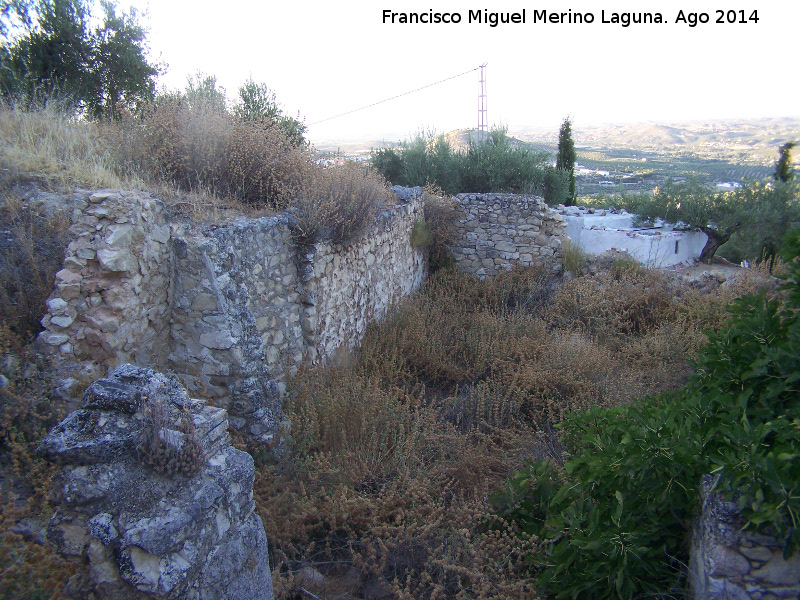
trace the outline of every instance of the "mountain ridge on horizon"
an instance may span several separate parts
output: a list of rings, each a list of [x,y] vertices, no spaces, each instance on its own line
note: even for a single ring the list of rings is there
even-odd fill
[[[579,126],[573,122],[572,133],[577,146],[639,148],[643,150],[654,150],[673,147],[711,146],[715,144],[734,145],[744,150],[751,148],[765,150],[773,147],[777,155],[777,146],[792,140],[800,141],[800,117],[778,117],[660,121]],[[368,136],[358,136],[351,139],[338,141],[322,140],[314,144],[319,151],[353,151],[397,145],[411,136],[400,139],[379,138]],[[519,126],[508,129],[508,135],[521,142],[546,146],[557,145],[558,130],[537,126]],[[476,129],[463,128],[443,133],[447,139],[456,142]]]

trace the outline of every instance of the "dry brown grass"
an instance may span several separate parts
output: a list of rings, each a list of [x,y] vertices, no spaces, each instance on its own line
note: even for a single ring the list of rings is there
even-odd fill
[[[291,143],[279,127],[238,120],[230,114],[222,112],[214,105],[200,102],[190,103],[178,98],[163,98],[149,106],[138,116],[119,123],[107,124],[104,131],[109,147],[115,148],[114,161],[126,176],[141,177],[149,181],[167,182],[182,190],[236,200],[245,205],[278,208],[284,208],[297,193],[312,169],[309,155]]]
[[[457,217],[455,201],[438,188],[427,186],[424,190],[424,219],[430,234],[431,240],[428,246],[429,269],[432,273],[454,264],[454,259],[451,253],[450,248],[455,241],[457,233],[455,226],[455,221]]]
[[[52,511],[47,501],[50,479],[58,468],[35,456],[34,450],[42,436],[64,416],[63,410],[51,402],[46,395],[50,388],[50,382],[43,378],[33,378],[0,390],[0,495],[3,499],[0,505],[0,599],[31,600],[61,600],[67,598],[61,593],[65,583],[76,568],[59,557],[48,544],[37,538],[37,530],[41,536]],[[21,522],[28,526],[11,531]]]
[[[290,383],[284,407],[291,424],[282,459],[270,459],[236,433],[236,443],[257,455],[254,496],[269,538],[276,597],[284,600],[317,597],[325,600],[372,597],[382,592],[393,598],[523,599],[537,597],[525,558],[539,552],[539,542],[493,516],[488,499],[528,457],[561,461],[561,444],[552,426],[569,410],[620,403],[681,384],[689,372],[688,360],[705,338],[701,330],[720,327],[727,304],[740,292],[754,290],[769,280],[755,272],[744,274],[741,282],[700,289],[679,286],[662,275],[642,270],[612,272],[565,281],[551,279],[542,270],[518,268],[482,282],[447,268],[435,274],[418,294],[400,304],[386,322],[372,327],[359,350],[344,367],[302,370]],[[40,387],[19,384],[4,393],[0,457],[18,496],[0,512],[0,562],[4,569],[0,584],[20,598],[56,598],[71,569],[46,549],[8,530],[23,517],[45,520],[48,514],[45,492],[53,468],[32,457],[33,443],[59,417]]]
[[[46,312],[45,302],[52,290],[55,273],[61,269],[68,236],[69,218],[60,213],[49,214],[41,207],[37,207],[8,196],[0,206],[0,327],[14,340],[12,346],[17,350],[31,341],[41,329],[40,320]]]
[[[97,188],[121,186],[123,182],[116,170],[116,163],[111,155],[98,125],[79,121],[58,110],[56,103],[49,103],[46,108],[31,111],[15,106],[0,106],[0,166],[4,171],[4,178],[32,177],[62,186],[82,185]],[[136,181],[127,181],[127,186],[136,187]]]
[[[385,181],[372,171],[354,163],[331,168],[310,170],[303,181],[290,209],[296,220],[293,229],[293,238],[302,247],[321,242],[344,244],[356,239],[373,223],[377,211],[395,201]]]
[[[524,557],[538,551],[538,543],[494,519],[486,499],[526,457],[561,461],[561,446],[552,426],[566,411],[618,404],[682,384],[691,370],[688,362],[705,338],[702,331],[720,326],[723,308],[739,291],[756,287],[756,279],[700,292],[680,286],[661,274],[641,269],[622,269],[562,282],[548,278],[541,270],[518,268],[482,282],[447,268],[433,276],[418,294],[402,303],[385,323],[373,326],[349,365],[333,369],[301,371],[290,383],[285,409],[292,423],[287,453],[278,464],[260,463],[254,494],[271,542],[277,598],[309,598],[304,590],[324,599],[365,597],[381,584],[393,598],[536,598]]]
[[[89,188],[116,187],[150,190],[168,204],[178,216],[216,222],[240,214],[252,215],[291,209],[296,215],[296,239],[301,246],[320,241],[344,244],[358,237],[367,228],[382,205],[395,202],[384,180],[373,172],[351,164],[342,168],[323,169],[313,162],[313,152],[292,142],[280,126],[253,121],[243,121],[214,105],[173,97],[162,97],[139,113],[119,121],[98,123],[77,119],[59,111],[53,103],[42,109],[25,110],[11,106],[0,106],[0,158],[1,178],[7,182],[30,179],[62,187],[81,186]]]
[[[282,460],[269,462],[258,448],[249,447],[259,457],[254,494],[269,537],[276,596],[281,599],[319,597],[327,600],[375,596],[381,589],[393,598],[519,599],[536,597],[524,558],[538,551],[538,543],[492,515],[487,499],[528,456],[560,461],[560,443],[552,427],[567,411],[621,403],[682,384],[690,372],[689,361],[706,338],[703,330],[721,328],[727,305],[736,297],[772,283],[769,275],[753,269],[731,284],[686,288],[663,275],[619,263],[608,271],[560,282],[538,268],[518,268],[481,282],[451,269],[442,269],[415,295],[396,308],[384,324],[374,325],[346,367],[301,371],[290,383],[284,409],[292,423]],[[282,149],[270,131],[231,125],[222,114],[187,114],[181,105],[166,105],[120,129],[75,123],[56,114],[48,126],[8,108],[0,112],[0,133],[13,141],[0,158],[16,175],[38,170],[57,184],[111,185],[147,178],[176,212],[203,218],[262,204],[280,207],[297,191],[298,239],[340,242],[357,235],[387,197],[384,183],[356,168],[306,172],[308,159],[292,152],[273,157],[265,148]],[[0,508],[0,598],[56,598],[71,569],[47,549],[8,530],[23,517],[44,522],[50,512],[44,495],[54,468],[33,457],[33,446],[60,415],[47,398],[48,382],[17,382],[1,392],[0,455],[5,503]],[[12,202],[0,210],[6,232],[19,231],[19,262],[10,262],[1,270],[16,275],[4,279],[0,350],[4,355],[31,335],[13,328],[25,320],[34,334],[53,273],[22,278],[49,250],[35,246],[59,232],[45,217]],[[445,200],[426,205],[426,220],[446,237],[449,206]],[[38,284],[21,299],[18,292],[29,279]],[[43,136],[45,149],[37,155],[36,136]],[[119,179],[100,179],[106,168]],[[61,166],[62,152],[75,164]],[[107,152],[93,143],[125,150]],[[62,148],[74,134],[74,149]]]

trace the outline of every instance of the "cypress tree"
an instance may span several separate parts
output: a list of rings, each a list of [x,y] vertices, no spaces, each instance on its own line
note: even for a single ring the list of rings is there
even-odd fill
[[[776,164],[775,178],[777,181],[788,182],[794,178],[792,166],[791,151],[797,144],[796,142],[790,141],[779,148],[779,158]]]
[[[568,172],[570,185],[569,190],[569,203],[573,202],[575,198],[575,180],[574,169],[576,158],[576,154],[571,132],[571,122],[568,116],[562,124],[559,135],[558,151],[556,165],[557,168]]]

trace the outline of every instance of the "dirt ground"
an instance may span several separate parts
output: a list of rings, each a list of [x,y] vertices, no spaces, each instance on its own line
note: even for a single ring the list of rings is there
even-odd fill
[[[675,267],[671,267],[664,270],[678,273],[687,279],[697,279],[704,275],[708,275],[716,278],[721,281],[727,280],[741,271],[743,267],[739,265],[722,258],[715,258],[713,264],[708,264],[701,262],[697,262],[692,265],[679,265]]]

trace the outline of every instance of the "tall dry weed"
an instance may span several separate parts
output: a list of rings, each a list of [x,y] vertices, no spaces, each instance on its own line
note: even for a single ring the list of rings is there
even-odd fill
[[[0,322],[5,329],[16,337],[16,350],[31,341],[41,329],[40,320],[46,312],[45,302],[52,290],[56,272],[61,269],[68,238],[69,219],[62,214],[49,214],[42,209],[8,196],[0,206]]]
[[[116,171],[114,160],[105,143],[97,125],[77,119],[67,111],[60,110],[57,103],[49,102],[45,107],[23,108],[16,105],[0,105],[0,138],[3,142],[0,146],[0,167],[6,170],[5,177],[43,179],[55,185],[68,186],[77,184],[97,188],[120,186],[121,181]]]
[[[44,378],[31,378],[0,390],[0,467],[3,475],[0,482],[0,598],[27,600],[61,600],[67,597],[61,592],[67,580],[75,572],[75,566],[62,559],[44,540],[44,532],[52,510],[47,500],[51,477],[58,468],[35,455],[35,449],[41,437],[65,415],[62,407],[51,401],[48,396],[52,382]]]
[[[385,181],[373,171],[356,164],[348,164],[341,166],[310,170],[292,201],[292,211],[296,219],[292,235],[301,248],[320,242],[343,244],[358,238],[373,222],[378,210],[395,201]]]

